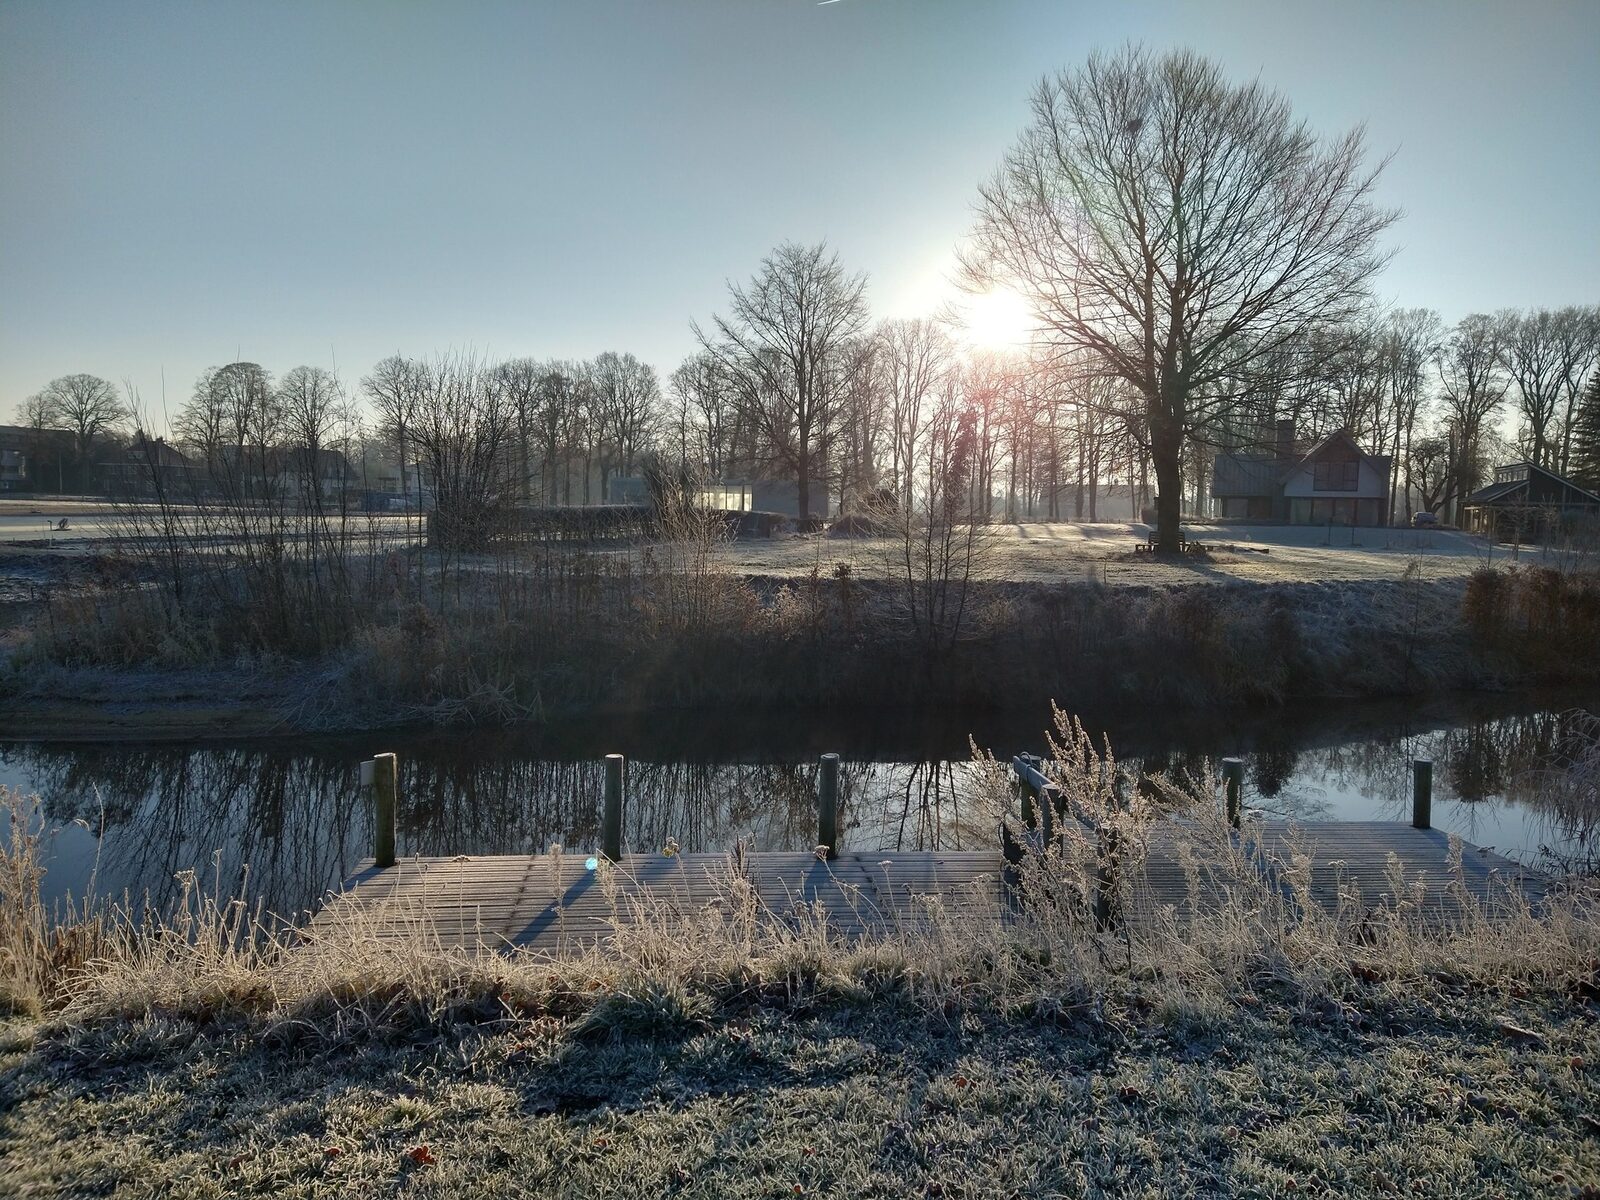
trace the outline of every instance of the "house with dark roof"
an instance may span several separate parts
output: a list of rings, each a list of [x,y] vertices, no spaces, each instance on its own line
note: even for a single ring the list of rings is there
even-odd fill
[[[1586,522],[1600,522],[1600,497],[1564,477],[1527,461],[1497,466],[1493,482],[1466,497],[1462,504],[1462,528],[1502,541],[1538,541]]]
[[[1219,453],[1214,461],[1211,492],[1215,515],[1227,519],[1268,521],[1292,524],[1387,525],[1390,515],[1391,457],[1366,453],[1346,429],[1330,434],[1302,452],[1295,443],[1292,422],[1279,422],[1275,445],[1270,453]]]
[[[150,438],[141,430],[136,432],[129,445],[110,461],[99,464],[99,474],[103,490],[113,497],[165,497],[169,499],[193,499],[198,481],[198,467],[189,458],[161,437]]]

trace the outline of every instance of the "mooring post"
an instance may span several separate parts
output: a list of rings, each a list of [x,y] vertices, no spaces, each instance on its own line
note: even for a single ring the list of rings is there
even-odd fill
[[[1016,789],[1020,800],[1021,819],[1024,828],[1030,830],[1036,828],[1038,821],[1036,810],[1037,791],[1025,768],[1037,768],[1039,761],[1037,756],[1026,754],[1017,755],[1013,765]]]
[[[370,783],[373,800],[374,826],[374,863],[377,868],[387,868],[396,865],[396,856],[397,756],[393,753],[383,753],[362,764],[362,780]]]
[[[820,757],[818,783],[818,845],[826,848],[827,858],[835,858],[837,853],[837,819],[840,759],[838,753],[826,753]]]
[[[1413,762],[1413,803],[1412,826],[1418,829],[1431,829],[1431,806],[1433,763],[1431,759],[1418,758]]]
[[[614,752],[605,756],[605,784],[602,829],[602,852],[608,860],[615,862],[621,860],[622,818],[624,787],[624,755]]]
[[[1065,815],[1065,801],[1058,786],[1054,784],[1048,783],[1039,789],[1037,798],[1042,827],[1042,845],[1047,847],[1051,845],[1058,832],[1062,827],[1060,819]]]
[[[1229,825],[1236,829],[1241,825],[1241,800],[1244,762],[1238,758],[1225,758],[1221,760],[1222,773],[1225,785],[1226,813]]]
[[[1106,823],[1098,831],[1096,890],[1093,905],[1093,913],[1097,928],[1107,929],[1112,923],[1116,908],[1115,899],[1118,888],[1118,880],[1120,845],[1120,829],[1114,824]]]

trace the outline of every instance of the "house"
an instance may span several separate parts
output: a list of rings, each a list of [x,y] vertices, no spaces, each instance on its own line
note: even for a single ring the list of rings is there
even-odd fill
[[[1493,482],[1466,497],[1462,504],[1462,528],[1502,541],[1537,541],[1586,521],[1600,521],[1600,498],[1564,477],[1527,461],[1497,466]]]
[[[214,485],[228,495],[240,492],[308,500],[315,497],[324,501],[337,500],[358,489],[360,479],[342,450],[324,448],[260,446],[229,444],[218,446],[212,453],[210,471]]]
[[[105,492],[115,497],[143,497],[192,498],[200,481],[197,465],[161,437],[148,438],[143,431],[138,431],[129,445],[112,460],[100,465],[100,474]]]
[[[734,511],[778,513],[793,518],[799,517],[798,484],[793,480],[751,479],[747,480],[717,480],[700,485],[699,502],[707,508]],[[649,502],[650,494],[647,482],[639,476],[612,476],[606,483],[606,502],[610,504],[640,504]],[[812,514],[826,514],[831,511],[830,494],[823,481],[813,480],[809,489],[808,506]]]
[[[73,436],[70,431],[22,426],[0,425],[0,492],[32,492],[44,490],[62,491],[64,465],[71,456]]]
[[[359,479],[343,450],[319,448],[314,451],[310,447],[299,446],[280,451],[282,457],[277,467],[279,475],[296,494],[305,497],[315,494],[324,500],[337,500],[357,487]]]
[[[1365,453],[1346,429],[1326,436],[1301,454],[1295,442],[1293,422],[1279,421],[1271,453],[1219,453],[1214,461],[1211,492],[1216,515],[1226,519],[1281,522],[1291,524],[1386,525],[1389,520],[1391,457]]]
[[[363,506],[367,511],[384,512],[408,509],[421,510],[432,506],[434,502],[431,474],[421,460],[407,462],[402,470],[400,459],[385,447],[370,443],[363,447],[358,466],[352,463],[352,470],[359,476]]]

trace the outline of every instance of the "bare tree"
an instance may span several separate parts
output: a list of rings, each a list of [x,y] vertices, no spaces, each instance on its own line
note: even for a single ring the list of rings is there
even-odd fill
[[[1386,323],[1384,339],[1384,364],[1388,377],[1387,386],[1392,424],[1392,457],[1395,464],[1405,463],[1405,490],[1409,503],[1414,481],[1411,473],[1412,445],[1424,403],[1426,370],[1437,353],[1441,338],[1441,323],[1437,313],[1426,309],[1410,309],[1391,312]],[[1394,500],[1391,492],[1390,521],[1394,519]]]
[[[902,504],[909,504],[912,497],[917,450],[928,412],[954,357],[954,347],[947,333],[937,324],[926,319],[882,321],[876,334],[881,350],[889,422],[892,433],[890,449],[890,467],[892,483]]]
[[[542,366],[531,358],[518,358],[501,363],[491,371],[491,384],[499,389],[512,410],[514,421],[514,438],[515,474],[512,484],[517,497],[525,503],[531,499],[533,492],[532,454],[536,433]]]
[[[562,499],[565,484],[565,499],[570,502],[570,457],[577,432],[582,424],[592,386],[591,373],[588,364],[551,360],[543,365],[540,372],[533,416],[534,432],[539,442],[541,458],[541,480],[547,503],[554,506]]]
[[[280,411],[284,436],[292,446],[316,450],[324,448],[334,439],[337,427],[350,418],[348,403],[343,387],[331,372],[321,367],[301,366],[288,371],[278,382],[276,400]]]
[[[1202,398],[1228,394],[1216,386],[1305,335],[1315,324],[1353,319],[1365,303],[1367,282],[1386,260],[1375,241],[1397,216],[1371,200],[1379,168],[1366,169],[1360,129],[1325,144],[1293,119],[1287,103],[1258,82],[1233,87],[1216,65],[1188,51],[1157,58],[1132,47],[1115,55],[1094,55],[1082,70],[1045,79],[1032,96],[1033,121],[995,176],[982,187],[973,244],[962,254],[967,280],[972,287],[1013,286],[1030,303],[1049,343],[1061,354],[1091,353],[1100,370],[1131,383],[1141,402],[1158,489],[1158,540],[1163,550],[1176,551],[1179,537],[1180,465],[1184,442],[1218,415]]]
[[[675,420],[678,455],[682,463],[703,472],[709,479],[722,480],[730,469],[730,442],[737,419],[730,385],[723,367],[713,355],[701,352],[686,359],[673,373],[670,380],[670,391],[676,406]]]
[[[596,422],[596,441],[599,452],[601,496],[605,498],[607,476],[612,469],[624,475],[631,470],[639,453],[648,447],[660,407],[660,388],[654,368],[641,362],[631,354],[607,352],[597,356],[592,365],[593,399]]]
[[[427,468],[434,487],[434,543],[443,564],[455,551],[478,551],[490,545],[506,495],[504,452],[515,432],[515,412],[503,390],[495,386],[490,372],[469,356],[451,354],[422,365],[420,376],[421,387],[412,432],[421,463]]]
[[[422,363],[397,354],[381,360],[361,382],[361,388],[372,403],[376,415],[379,435],[394,445],[398,458],[400,493],[408,503],[412,493],[407,473],[412,450],[410,435],[428,385],[426,369]]]
[[[70,430],[73,435],[75,456],[80,472],[87,469],[92,445],[97,436],[124,431],[131,418],[131,413],[115,386],[108,381],[92,375],[80,373],[57,378],[48,383],[38,396],[46,424]]]
[[[991,532],[979,521],[972,504],[978,454],[975,410],[964,401],[958,375],[947,373],[927,419],[915,489],[898,516],[899,533],[889,570],[899,581],[908,622],[923,650],[922,665],[931,675],[970,628],[974,584],[992,572],[994,545]]]
[[[1485,423],[1507,397],[1508,385],[1501,363],[1507,328],[1504,319],[1481,314],[1472,314],[1462,319],[1442,344],[1436,361],[1442,390],[1440,396],[1452,449],[1452,469],[1446,504],[1459,504],[1482,480]]]
[[[325,491],[329,481],[335,483],[339,512],[346,511],[345,474],[348,464],[343,447],[335,447],[334,442],[348,442],[346,435],[355,415],[341,382],[329,371],[320,367],[302,366],[291,369],[280,379],[276,392],[287,444],[283,449],[291,477],[298,486],[303,507],[321,513],[326,499]]]
[[[1422,511],[1437,513],[1448,499],[1452,483],[1453,447],[1446,436],[1429,436],[1412,441],[1408,447],[1406,471],[1408,491],[1415,490]]]
[[[866,323],[865,275],[848,275],[823,243],[811,247],[786,242],[770,254],[748,286],[730,285],[730,312],[713,318],[714,337],[696,325],[692,327],[704,350],[715,357],[727,371],[743,416],[758,429],[772,456],[795,474],[800,516],[810,515],[811,485],[820,432],[836,399],[839,374],[835,357]]]
[[[1557,415],[1557,406],[1563,390],[1567,365],[1560,315],[1548,309],[1541,309],[1524,314],[1512,312],[1500,315],[1504,330],[1500,360],[1517,388],[1519,405],[1529,441],[1529,458],[1535,465],[1549,466],[1554,451],[1560,449],[1550,441]]]
[[[53,437],[52,433],[56,428],[55,417],[43,394],[33,394],[18,404],[16,411],[16,421],[29,431],[30,484],[37,488],[41,482],[45,460],[49,458],[54,460],[57,493],[65,491],[65,468],[63,448],[59,443],[59,433]]]

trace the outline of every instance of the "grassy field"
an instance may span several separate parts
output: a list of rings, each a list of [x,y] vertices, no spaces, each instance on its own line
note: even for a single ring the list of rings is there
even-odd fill
[[[165,1015],[47,1034],[21,1023],[6,1027],[0,1081],[0,1189],[14,1196],[731,1196],[1392,1195],[1455,1197],[1594,1195],[1600,1186],[1600,1111],[1594,1099],[1600,1032],[1594,1009],[1565,993],[1468,986],[1360,986],[1337,1002],[1264,992],[1201,1012],[1161,1010],[1136,990],[1074,1006],[1017,1013],[882,1000],[762,1004],[700,1016],[657,999],[606,1025],[488,1009],[471,1019],[398,1022],[380,1035],[340,1038],[285,1026],[266,1036],[252,1022],[197,1022]]]
[[[1204,583],[1276,583],[1398,580],[1410,566],[1414,577],[1431,580],[1461,579],[1480,566],[1513,562],[1511,550],[1452,530],[1225,525],[1185,527],[1185,534],[1209,548],[1207,558],[1165,560],[1134,552],[1150,531],[1142,522],[1005,523],[987,527],[986,565],[995,578],[1036,583],[1091,581],[1109,586],[1168,587]],[[858,578],[893,577],[905,567],[895,559],[904,549],[894,538],[812,536],[732,541],[718,548],[718,562],[735,573],[778,578],[800,578],[816,568],[826,578],[843,563]],[[1537,553],[1523,550],[1514,561],[1538,561]]]

